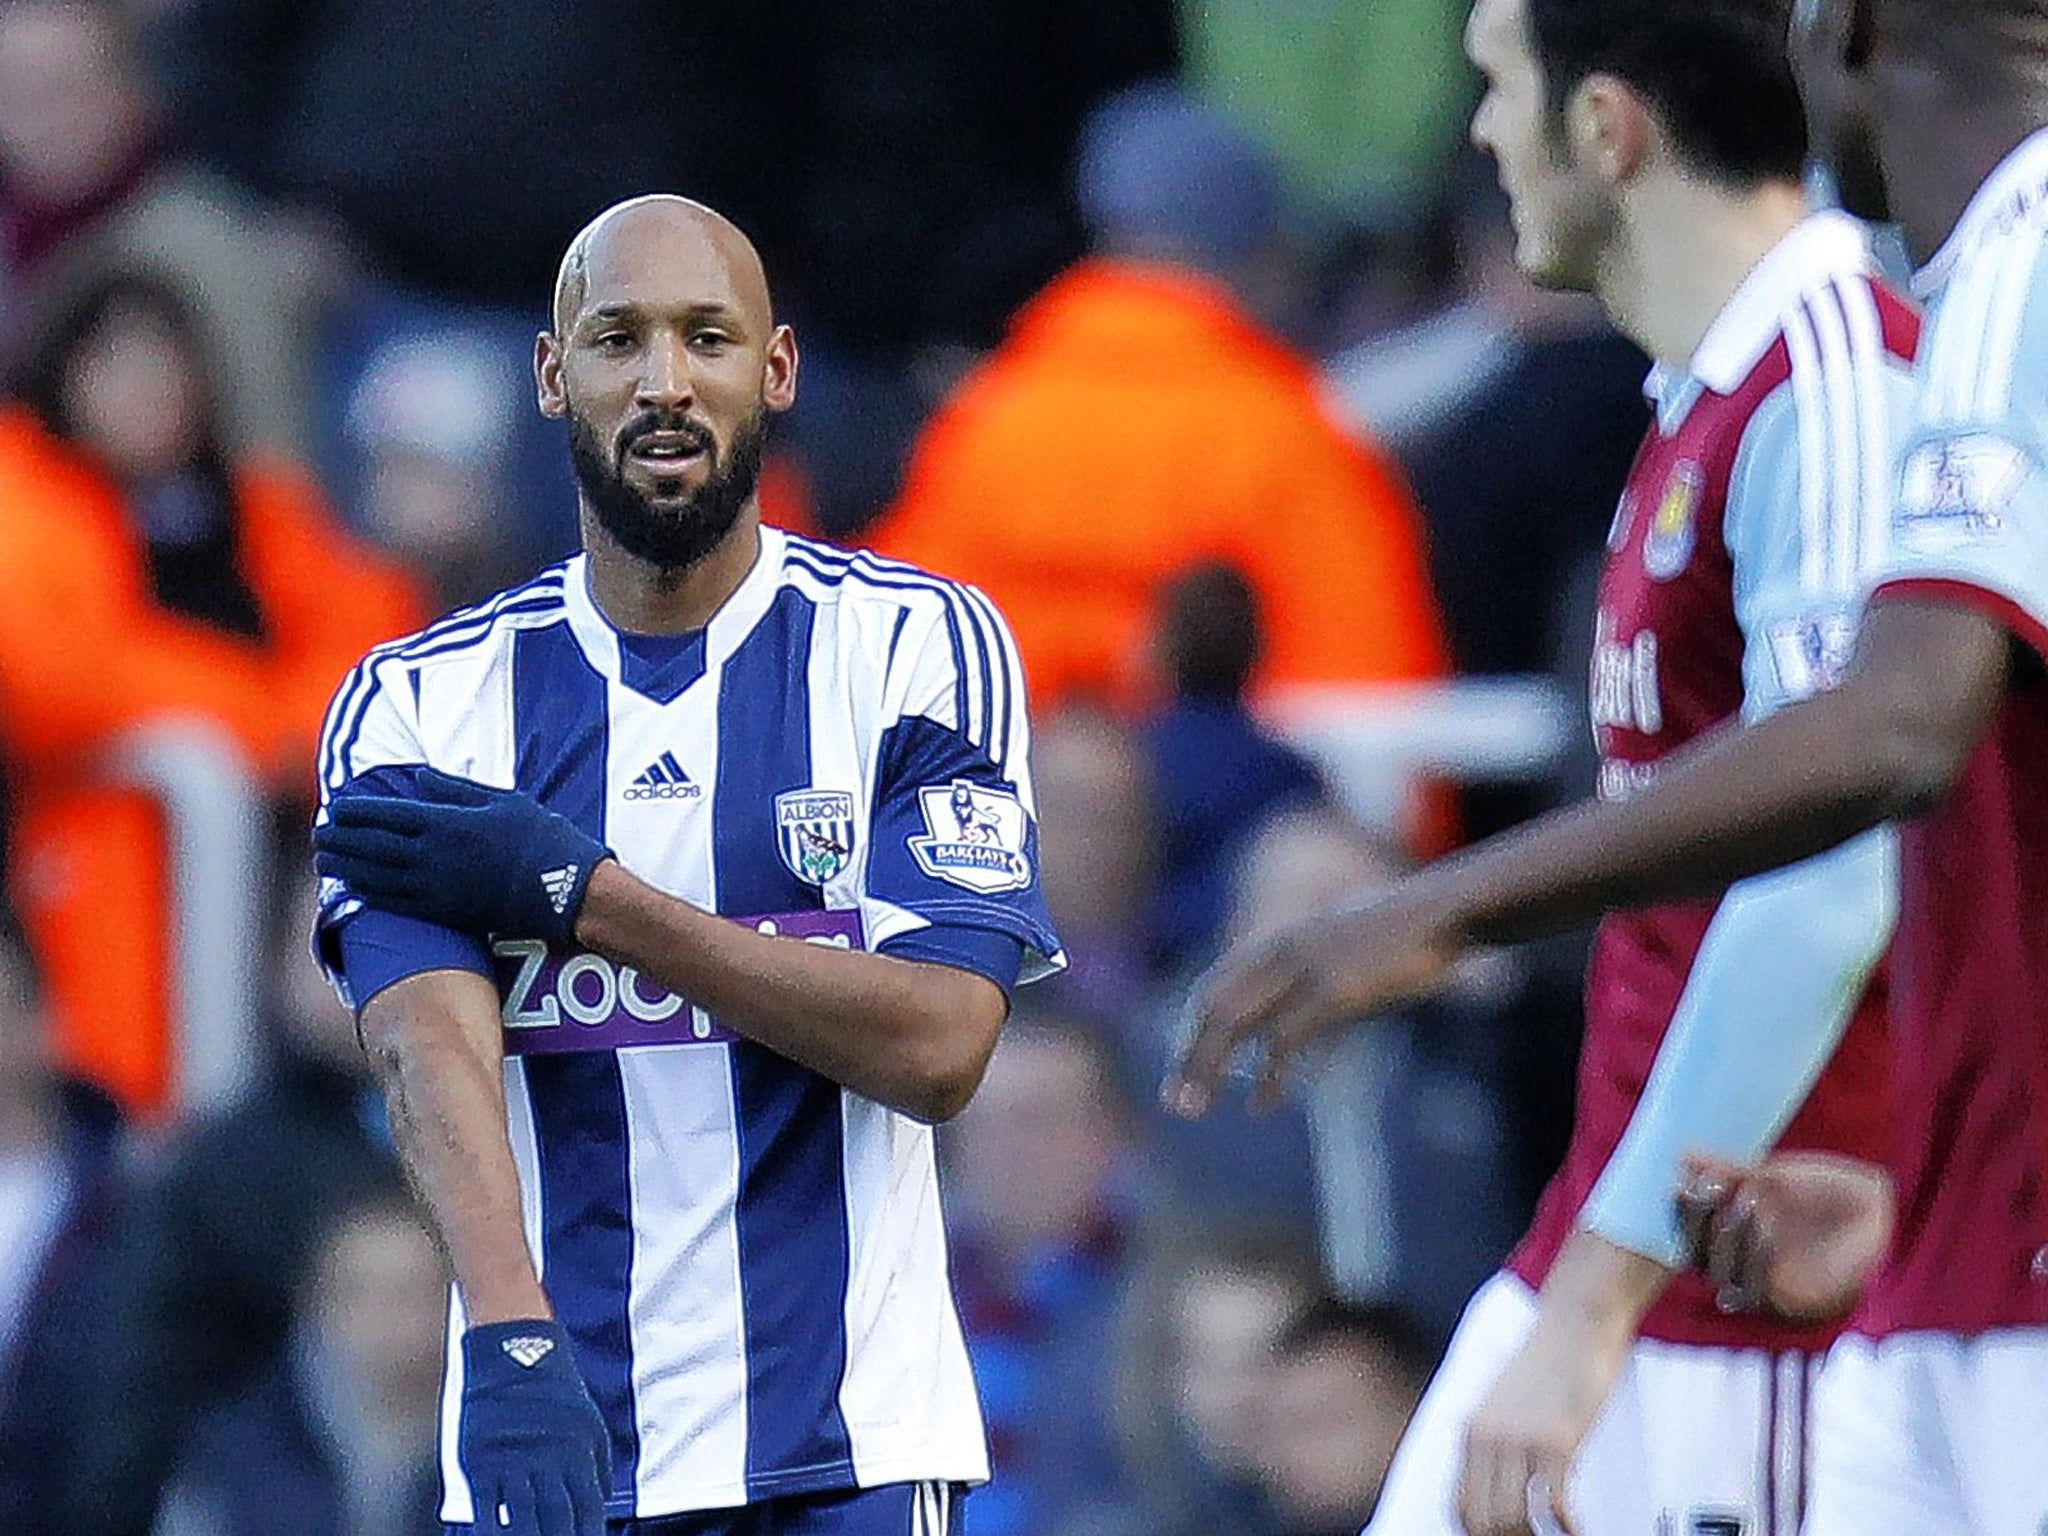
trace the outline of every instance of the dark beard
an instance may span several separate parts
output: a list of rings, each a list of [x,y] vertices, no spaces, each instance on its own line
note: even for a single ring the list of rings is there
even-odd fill
[[[764,404],[738,428],[728,449],[722,453],[706,431],[680,418],[645,417],[621,433],[617,452],[607,451],[586,418],[571,412],[568,447],[579,485],[600,526],[629,554],[666,572],[680,571],[698,563],[724,540],[757,487],[764,458],[768,413]],[[654,426],[672,431],[696,431],[710,469],[705,483],[686,500],[658,504],[623,479],[624,445]]]

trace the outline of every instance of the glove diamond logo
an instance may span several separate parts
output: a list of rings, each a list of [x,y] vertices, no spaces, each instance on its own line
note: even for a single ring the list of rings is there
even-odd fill
[[[543,872],[540,878],[553,910],[558,916],[565,913],[574,889],[580,866],[574,863],[552,870]]]
[[[522,1367],[532,1369],[555,1348],[555,1341],[545,1336],[519,1336],[502,1341],[501,1346],[504,1353]]]

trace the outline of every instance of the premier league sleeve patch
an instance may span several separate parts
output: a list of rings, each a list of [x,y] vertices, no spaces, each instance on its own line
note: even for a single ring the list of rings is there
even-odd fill
[[[1029,820],[1016,794],[959,778],[946,785],[920,788],[918,797],[926,834],[906,840],[917,863],[924,873],[985,896],[1026,889],[1032,882],[1033,870],[1024,852]]]
[[[1921,443],[1907,454],[1901,468],[1894,532],[1901,545],[1910,550],[1939,553],[2000,532],[2012,503],[2035,467],[2031,456],[2017,444],[1987,432],[1974,432]]]

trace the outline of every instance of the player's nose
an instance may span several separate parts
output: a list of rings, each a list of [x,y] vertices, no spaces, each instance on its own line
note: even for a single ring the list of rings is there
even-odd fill
[[[642,406],[660,408],[686,405],[693,397],[687,350],[676,338],[662,335],[656,337],[644,352],[644,364],[637,383],[636,400]]]

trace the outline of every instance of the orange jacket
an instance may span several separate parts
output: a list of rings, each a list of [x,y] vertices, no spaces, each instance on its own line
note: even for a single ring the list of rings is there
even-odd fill
[[[1267,648],[1254,688],[1296,682],[1415,680],[1444,675],[1448,659],[1428,579],[1419,515],[1395,465],[1345,434],[1324,411],[1312,366],[1252,322],[1220,285],[1173,269],[1098,258],[1068,271],[1022,310],[1007,341],[935,416],[913,455],[900,501],[871,533],[882,551],[983,587],[1013,623],[1035,705],[1051,706],[1081,692],[1131,701],[1141,691],[1161,583],[1198,559],[1225,558],[1241,568],[1260,598]]]
[[[163,1111],[171,1085],[168,885],[160,815],[148,797],[107,783],[103,752],[125,729],[147,720],[184,716],[213,722],[234,738],[273,792],[311,796],[314,749],[325,705],[338,681],[370,645],[418,626],[422,600],[409,578],[338,531],[309,481],[278,464],[251,463],[235,475],[243,573],[256,597],[268,631],[261,644],[230,637],[155,605],[143,550],[112,482],[24,410],[0,408],[0,747],[15,800],[10,867],[15,904],[49,974],[58,1052],[66,1067],[98,1082],[144,1116]]]

